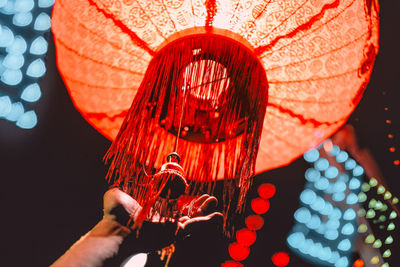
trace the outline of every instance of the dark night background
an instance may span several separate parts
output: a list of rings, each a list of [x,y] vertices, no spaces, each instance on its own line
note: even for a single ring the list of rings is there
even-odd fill
[[[39,122],[33,130],[23,130],[4,120],[0,120],[0,135],[1,205],[0,266],[48,266],[61,255],[81,236],[91,229],[102,218],[102,196],[108,187],[104,179],[106,168],[101,160],[111,143],[88,124],[74,107],[57,70],[55,62],[54,45],[51,44],[47,60],[48,72],[42,80],[43,96],[36,106]],[[394,195],[400,196],[400,167],[393,164],[394,160],[400,159],[400,90],[397,80],[400,76],[399,29],[400,2],[397,0],[381,1],[380,51],[377,57],[370,82],[358,107],[348,120],[355,127],[361,146],[369,148],[379,165]],[[277,193],[272,199],[270,210],[264,215],[265,225],[257,234],[257,241],[251,248],[250,256],[244,262],[245,266],[272,266],[271,257],[275,252],[284,251],[289,253],[291,260],[288,266],[310,266],[294,255],[285,245],[286,236],[293,225],[293,213],[298,207],[298,197],[305,183],[304,172],[309,165],[304,160],[299,159],[288,166],[257,175],[252,189],[247,200],[253,199],[258,184],[268,182],[276,185]],[[197,261],[196,257],[211,259],[218,267],[220,259],[229,260],[227,247],[230,241],[219,235],[214,223],[194,229],[193,239],[184,248],[191,247],[191,252],[179,253],[179,249],[171,259],[180,263],[176,266],[192,266],[189,261]],[[400,266],[399,234],[394,239],[390,266]],[[236,222],[239,229],[250,212],[249,210]],[[394,153],[388,152],[391,145],[397,149]],[[393,139],[386,138],[389,133],[393,135]],[[385,120],[391,120],[391,124],[387,124]]]

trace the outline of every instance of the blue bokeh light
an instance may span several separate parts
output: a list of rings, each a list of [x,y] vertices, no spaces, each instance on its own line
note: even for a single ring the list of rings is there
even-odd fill
[[[314,242],[310,239],[306,239],[305,242],[303,242],[299,248],[300,251],[305,254],[309,254],[312,246],[313,246]]]
[[[15,0],[14,9],[16,13],[25,12],[31,11],[33,9],[34,5],[34,1],[32,0]]]
[[[325,233],[326,229],[325,223],[321,223],[317,229],[315,229],[316,232],[322,235]]]
[[[350,158],[349,159],[345,161],[344,165],[346,170],[349,170],[347,171],[354,169],[356,166],[357,165],[355,160]]]
[[[18,35],[16,35],[12,44],[6,48],[6,52],[10,54],[17,54],[21,55],[21,54],[25,53],[25,52],[27,48],[27,44],[24,38]]]
[[[7,115],[11,110],[12,103],[11,102],[10,98],[7,96],[1,96],[0,99],[0,117],[3,117]]]
[[[8,27],[4,26],[0,26],[1,27],[0,42],[0,47],[7,47],[11,45],[14,41],[14,35],[13,33]]]
[[[346,203],[350,205],[353,205],[357,203],[358,201],[358,196],[354,193],[353,192],[349,194],[346,199]]]
[[[0,8],[1,8],[7,4],[7,0],[0,0]]]
[[[324,261],[328,261],[331,258],[332,254],[331,249],[328,247],[324,247],[321,251],[321,252],[319,256],[320,259]]]
[[[357,165],[353,170],[353,175],[356,176],[360,176],[364,174],[364,170],[363,167],[362,167],[359,165]]]
[[[33,16],[31,12],[27,12],[25,13],[18,13],[13,16],[13,24],[16,26],[23,27],[27,26],[32,23],[33,17]]]
[[[340,151],[340,150],[339,146],[335,145],[333,145],[331,151],[330,150],[329,155],[334,156],[336,156]]]
[[[35,112],[33,111],[29,111],[27,112],[26,112],[20,116],[16,124],[18,126],[21,128],[26,129],[31,129],[36,126],[37,122],[37,117]]]
[[[347,183],[349,179],[349,175],[345,173],[341,173],[341,175],[340,173],[337,179],[345,183]]]
[[[325,204],[324,210],[323,208],[320,212],[322,213],[320,214],[327,215],[328,215],[332,213],[333,209],[333,207],[331,203],[327,202]]]
[[[21,68],[23,66],[24,62],[24,58],[22,55],[14,54],[8,54],[4,59],[2,63],[4,67],[8,68],[9,69],[17,70]]]
[[[339,171],[336,167],[332,166],[329,166],[325,171],[325,177],[329,179],[332,179],[337,177],[339,173]]]
[[[309,210],[307,208],[303,207],[301,208],[300,208],[295,212],[294,217],[298,222],[306,224],[311,218],[311,214]]]
[[[41,91],[39,85],[36,83],[35,83],[27,86],[24,90],[21,95],[21,99],[22,99],[28,102],[34,102],[38,100],[41,96]]]
[[[14,86],[18,84],[22,81],[22,77],[23,77],[22,73],[19,69],[17,70],[9,69],[5,69],[1,76],[1,81],[6,84],[12,86]]]
[[[337,192],[332,195],[332,200],[336,202],[340,202],[344,200],[345,198],[345,194],[342,192]]]
[[[351,246],[351,243],[349,239],[346,239],[342,240],[340,243],[339,241],[338,248],[338,249],[342,251],[346,251],[350,250]]]
[[[45,13],[40,13],[37,17],[34,24],[34,29],[38,31],[46,31],[50,29],[51,25],[50,17]]]
[[[32,43],[30,49],[30,53],[36,55],[41,55],[46,53],[48,48],[48,44],[46,40],[41,36],[38,36]]]
[[[318,160],[319,156],[319,151],[316,149],[312,149],[308,151],[303,155],[303,156],[306,161],[310,163],[312,163]]]
[[[343,219],[346,220],[350,221],[355,219],[356,217],[356,213],[354,209],[350,208],[346,210],[343,215]]]
[[[311,219],[307,222],[306,226],[311,229],[315,230],[316,229],[321,225],[321,221],[319,217],[316,215],[312,215]]]
[[[309,189],[305,189],[301,194],[300,196],[300,200],[304,203],[309,205],[313,203],[316,198],[316,196],[315,192]]]
[[[332,241],[333,240],[337,239],[339,235],[338,231],[336,230],[327,230],[324,235],[325,238]]]
[[[329,166],[329,161],[327,159],[323,158],[319,158],[314,164],[315,169],[320,170],[318,171],[323,171],[327,169]]]
[[[341,193],[345,191],[346,189],[346,183],[340,180],[338,182],[337,180],[334,184],[334,192]]]
[[[0,75],[2,75],[2,74],[6,69],[2,63],[4,59],[5,58],[0,56]]]
[[[26,74],[31,77],[38,78],[44,75],[46,71],[46,68],[44,63],[42,59],[39,58],[30,63],[30,64],[28,67]]]
[[[328,216],[330,219],[337,219],[337,220],[341,218],[342,214],[341,210],[339,208],[335,207],[333,210]]]
[[[340,151],[336,157],[336,161],[339,163],[344,163],[348,158],[348,153],[344,151]]]
[[[0,12],[6,15],[10,15],[14,13],[14,1],[7,1],[2,7],[0,10]]]
[[[335,266],[336,267],[348,267],[349,265],[349,261],[347,257],[342,257],[336,261]]]
[[[360,180],[356,178],[352,178],[349,183],[349,189],[352,190],[356,190],[360,188],[361,184]]]
[[[6,119],[10,121],[17,121],[21,116],[24,112],[24,109],[22,103],[18,102],[11,104],[11,109],[9,113],[5,116]]]
[[[308,168],[310,169],[307,169],[305,173],[305,177],[308,181],[313,182],[317,181],[320,177],[321,175],[319,171],[313,168]]]
[[[340,255],[337,251],[333,251],[331,254],[331,258],[327,261],[333,264],[337,262],[339,260],[340,256]]]
[[[319,212],[323,210],[325,206],[325,200],[322,198],[318,196],[317,197],[313,203],[311,204],[311,208],[314,210]]]
[[[325,190],[329,187],[329,183],[328,179],[327,179],[323,177],[316,182],[315,183],[315,187],[319,190]]]
[[[339,228],[340,224],[340,221],[336,219],[332,219],[328,220],[325,224],[326,228],[330,230],[334,230]]]
[[[38,6],[41,8],[46,8],[50,7],[54,4],[55,0],[39,0],[38,2]]]
[[[298,248],[302,246],[302,245],[305,241],[305,237],[303,233],[299,232],[295,232],[295,233],[290,234],[287,239],[288,244],[294,248]]]
[[[355,229],[352,223],[346,223],[342,228],[341,233],[344,235],[352,235],[354,233]]]

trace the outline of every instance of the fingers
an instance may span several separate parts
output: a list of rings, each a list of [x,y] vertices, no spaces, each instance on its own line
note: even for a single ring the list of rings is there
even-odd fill
[[[104,195],[104,216],[113,218],[119,221],[121,218],[123,222],[127,219],[123,219],[120,217],[124,217],[128,216],[128,220],[132,215],[135,219],[142,208],[141,207],[138,202],[129,195],[117,188],[114,188],[107,191]],[[127,216],[121,216],[125,214]]]
[[[200,215],[204,215],[211,206],[212,208],[212,204],[216,207],[218,203],[218,201],[214,196],[210,196],[207,194],[205,194],[193,200],[190,204],[190,206],[187,213],[190,217],[195,217]]]
[[[207,221],[211,219],[216,216],[223,216],[222,213],[218,212],[214,212],[210,214],[205,216],[200,216],[192,218],[191,218],[187,216],[180,218],[180,220],[178,222],[178,226],[182,229],[193,223],[195,223]]]
[[[214,207],[216,207],[218,203],[217,197],[216,199],[214,196],[210,196],[200,205],[199,210],[202,210],[200,211],[204,212],[208,209],[207,208],[211,207],[211,204],[214,204]]]

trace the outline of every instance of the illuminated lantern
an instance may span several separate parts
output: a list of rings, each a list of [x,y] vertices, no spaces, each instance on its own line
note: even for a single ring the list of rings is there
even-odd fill
[[[221,178],[226,180],[225,195],[229,202],[232,198],[231,188],[240,188],[237,210],[239,211],[253,174],[290,163],[310,147],[317,144],[337,130],[344,123],[359,101],[368,82],[378,47],[378,5],[376,0],[262,1],[169,0],[165,1],[95,0],[58,0],[54,7],[52,21],[57,53],[58,66],[75,105],[87,121],[108,138],[115,141],[108,155],[112,159],[110,175],[126,188],[139,188],[145,183],[139,179],[131,179],[146,168],[149,173],[161,167],[167,155],[175,149],[176,135],[180,136],[178,149],[187,178],[196,184],[190,189],[193,195],[202,190],[210,192],[213,187],[211,182]],[[142,192],[132,192],[139,202],[146,195]]]

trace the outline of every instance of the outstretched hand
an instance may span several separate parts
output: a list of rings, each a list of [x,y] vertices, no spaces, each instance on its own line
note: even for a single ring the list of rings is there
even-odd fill
[[[178,199],[178,209],[179,218],[171,218],[161,217],[158,213],[148,218],[148,221],[155,223],[162,223],[167,221],[176,223],[180,229],[185,229],[188,225],[193,223],[207,221],[211,219],[215,216],[222,216],[221,212],[210,212],[217,204],[217,200],[215,197],[205,194],[199,197],[193,197],[183,196]],[[114,188],[107,191],[104,196],[104,218],[113,220],[125,227],[130,219],[136,220],[142,208],[138,202],[126,193],[117,188]]]

